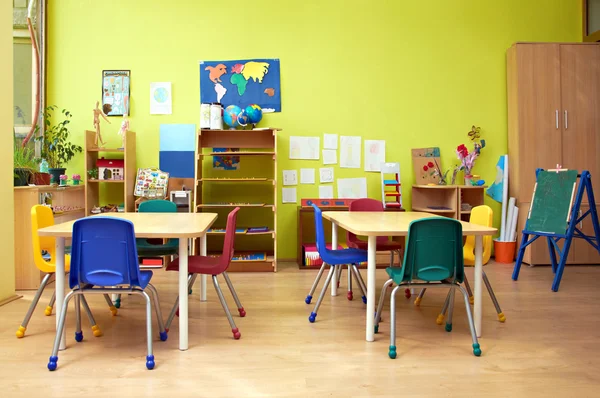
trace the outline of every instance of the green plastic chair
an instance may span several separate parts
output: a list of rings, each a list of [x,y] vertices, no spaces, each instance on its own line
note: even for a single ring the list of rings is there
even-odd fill
[[[157,239],[150,239],[138,238],[136,241],[138,252],[138,256],[142,257],[146,256],[150,257],[157,256],[162,256],[177,255],[179,247],[179,239],[170,239],[165,243],[156,243]],[[165,200],[156,200],[151,200],[140,203],[138,210],[141,213],[145,212],[160,213],[177,213],[177,205],[173,202]]]
[[[477,338],[467,292],[460,285],[464,279],[463,249],[462,236],[462,226],[459,221],[447,218],[435,217],[413,221],[409,226],[406,249],[402,267],[388,267],[386,271],[390,278],[383,286],[377,310],[375,323],[377,331],[386,290],[393,283],[397,283],[391,294],[390,344],[388,356],[392,359],[396,358],[396,327],[395,296],[397,291],[402,287],[433,288],[437,287],[450,289],[450,296],[447,321],[445,330],[451,333],[455,290],[459,290],[463,295],[470,328],[473,342],[472,347],[475,356],[481,356],[481,350]]]

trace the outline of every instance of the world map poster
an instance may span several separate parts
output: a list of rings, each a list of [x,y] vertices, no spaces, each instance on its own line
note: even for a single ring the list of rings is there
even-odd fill
[[[210,103],[217,102],[226,107],[230,105],[237,105],[243,109],[251,104],[258,104],[264,113],[281,111],[280,72],[280,59],[255,59],[251,60],[209,61],[200,61],[200,103]]]

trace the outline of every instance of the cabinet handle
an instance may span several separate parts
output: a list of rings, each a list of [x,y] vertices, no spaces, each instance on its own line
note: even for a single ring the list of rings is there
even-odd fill
[[[555,110],[555,115],[556,125],[556,129],[559,129],[559,115],[558,117],[559,113],[558,110]]]
[[[565,130],[568,129],[568,111],[566,110],[564,110],[564,114],[565,126]]]

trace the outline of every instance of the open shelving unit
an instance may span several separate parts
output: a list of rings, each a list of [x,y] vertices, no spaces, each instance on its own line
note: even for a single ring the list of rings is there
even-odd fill
[[[95,131],[85,131],[85,176],[86,180],[85,187],[85,215],[91,215],[91,209],[95,206],[99,206],[106,205],[100,203],[101,197],[101,193],[106,187],[106,183],[116,187],[123,186],[122,203],[124,203],[124,212],[135,212],[135,199],[133,194],[136,174],[136,132],[127,131],[125,134],[125,143],[124,148],[107,148],[95,146]],[[88,178],[88,170],[96,168],[98,159],[107,156],[104,154],[120,154],[117,158],[124,158],[124,163],[123,180],[112,180],[92,179]],[[110,188],[113,189],[121,189],[119,188]]]
[[[465,221],[469,219],[472,207],[478,206],[484,204],[484,190],[486,186],[446,185],[413,185],[412,190],[412,211],[426,212]],[[471,206],[467,209],[463,209],[463,205]]]
[[[235,233],[235,254],[254,253],[265,253],[265,260],[232,261],[228,271],[277,271],[276,253],[277,249],[276,216],[277,205],[276,173],[277,135],[278,128],[255,130],[218,130],[202,129],[198,131],[196,147],[196,168],[195,172],[196,188],[194,192],[194,212],[215,212],[219,215],[213,228],[225,228],[228,213],[235,207],[240,207],[237,218],[237,227],[267,227],[268,231]],[[213,156],[241,156],[240,170],[218,170],[213,168]],[[208,232],[207,247],[208,255],[221,253],[225,234],[221,232]],[[236,148],[223,152],[217,152],[212,148]],[[195,250],[200,247],[196,243]]]

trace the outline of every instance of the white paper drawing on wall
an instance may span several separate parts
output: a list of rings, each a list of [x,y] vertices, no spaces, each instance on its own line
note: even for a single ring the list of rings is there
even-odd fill
[[[290,136],[290,140],[289,142],[290,148],[289,155],[289,159],[314,160],[319,160],[320,156],[320,137],[306,137]]]
[[[172,114],[172,97],[171,82],[151,82],[150,85],[150,114]]]
[[[313,168],[301,168],[300,171],[300,183],[303,184],[314,184],[315,182],[315,169]]]
[[[324,138],[323,147],[325,149],[338,149],[338,135],[336,134],[324,134]]]
[[[282,203],[296,203],[296,189],[295,187],[293,188],[282,188]]]
[[[337,164],[337,151],[335,150],[327,149],[323,149],[323,164],[327,165],[332,164]]]
[[[284,186],[293,185],[297,185],[297,180],[298,182],[297,175],[297,170],[283,170],[283,184]]]
[[[340,136],[340,167],[345,168],[360,168],[361,162],[361,136]]]
[[[334,198],[333,191],[333,185],[322,185],[320,186],[319,187],[319,199],[332,199]]]
[[[364,163],[364,171],[381,171],[381,163],[385,163],[385,140],[365,140],[364,145],[364,152],[365,156]]]
[[[367,185],[365,176],[360,178],[346,178],[337,180],[338,190],[338,199],[352,199],[367,198]]]
[[[327,168],[321,168],[319,169],[320,173],[320,183],[332,183],[334,180],[334,170],[331,166]]]

